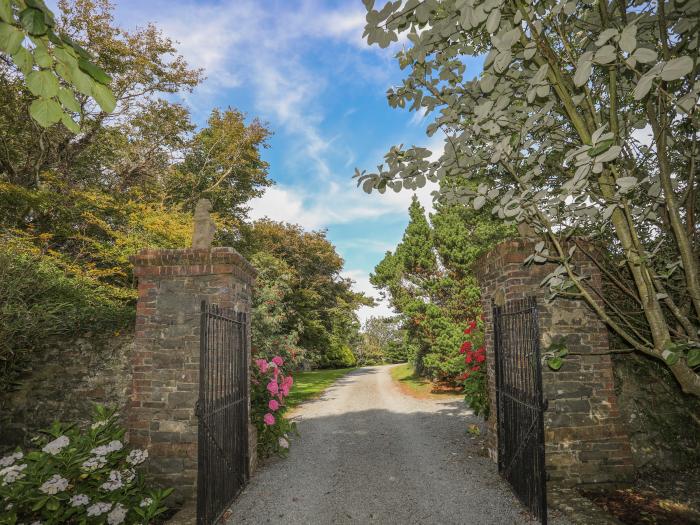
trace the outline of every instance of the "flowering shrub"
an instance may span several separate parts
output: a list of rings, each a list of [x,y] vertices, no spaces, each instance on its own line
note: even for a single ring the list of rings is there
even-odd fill
[[[147,490],[138,468],[148,457],[147,451],[135,449],[129,451],[123,442],[124,430],[118,425],[116,413],[98,405],[95,410],[94,423],[86,429],[54,423],[44,436],[33,438],[39,448],[26,453],[18,450],[0,459],[0,524],[30,523],[36,524],[147,524],[167,509],[161,503],[173,490]]]
[[[283,417],[287,408],[284,402],[285,398],[288,397],[293,384],[293,377],[284,370],[285,361],[281,356],[277,355],[270,360],[259,358],[255,360],[251,381],[251,419],[258,429],[258,456],[267,457],[274,455],[286,456],[288,452],[290,434],[296,433],[296,425]]]
[[[481,415],[488,419],[489,413],[489,403],[486,379],[486,358],[484,345],[483,318],[472,320],[469,325],[464,331],[465,339],[460,348],[460,353],[464,355],[466,370],[459,378],[464,382],[465,400],[476,415]]]

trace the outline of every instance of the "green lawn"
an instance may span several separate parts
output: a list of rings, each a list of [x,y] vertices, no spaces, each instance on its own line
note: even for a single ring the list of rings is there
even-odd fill
[[[344,368],[342,369],[326,369],[307,372],[298,372],[293,374],[294,380],[294,384],[289,396],[285,401],[287,406],[294,407],[302,402],[320,395],[338,379],[356,368]]]
[[[393,367],[390,371],[391,377],[407,390],[418,395],[426,395],[430,394],[433,387],[432,382],[428,379],[417,377],[414,372],[413,365],[406,363]]]

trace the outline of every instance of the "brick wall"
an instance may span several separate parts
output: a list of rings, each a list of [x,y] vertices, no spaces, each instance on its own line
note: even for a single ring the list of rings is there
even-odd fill
[[[127,421],[128,436],[131,445],[148,449],[150,474],[162,485],[175,487],[178,500],[190,499],[196,492],[197,460],[197,419],[193,410],[198,397],[200,305],[203,299],[239,311],[250,312],[252,288],[256,273],[253,267],[232,248],[211,248],[213,249],[144,250],[132,258],[138,283],[138,295],[134,347],[131,357],[132,379]]]
[[[520,238],[503,242],[479,260],[475,268],[481,289],[486,328],[487,374],[492,416],[488,422],[488,443],[490,456],[496,460],[495,381],[492,312],[493,299],[509,301],[533,295],[538,298],[541,341],[541,348],[545,349],[552,341],[565,340],[567,349],[573,354],[566,357],[563,366],[556,372],[543,365],[543,392],[550,405],[545,415],[546,462],[550,480],[566,485],[623,482],[631,479],[633,468],[628,436],[621,420],[614,388],[613,372],[610,354],[601,354],[609,348],[607,328],[584,301],[561,299],[548,303],[543,299],[545,290],[539,282],[555,268],[552,264],[522,265],[525,258],[534,252],[535,239]],[[589,277],[588,283],[595,289],[601,290],[601,275],[594,263],[577,249],[573,262],[580,274]]]

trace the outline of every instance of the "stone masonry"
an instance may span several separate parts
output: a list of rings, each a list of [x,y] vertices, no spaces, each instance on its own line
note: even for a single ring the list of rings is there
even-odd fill
[[[628,437],[619,413],[610,354],[605,354],[609,347],[607,328],[584,301],[559,298],[548,304],[544,298],[545,289],[539,284],[555,267],[551,264],[534,264],[526,266],[522,263],[531,254],[538,239],[520,238],[502,242],[477,262],[476,273],[481,289],[486,330],[487,374],[492,416],[488,422],[488,442],[490,455],[495,461],[497,452],[495,390],[495,364],[493,340],[492,305],[532,296],[537,297],[542,350],[563,339],[570,353],[559,370],[554,371],[543,365],[543,393],[549,404],[545,416],[545,460],[550,480],[564,486],[598,483],[618,483],[632,480],[633,465]],[[573,263],[581,275],[586,275],[592,289],[601,290],[601,275],[599,269],[580,249],[574,253]]]
[[[220,306],[250,313],[252,288],[256,273],[253,267],[232,248],[168,249],[145,249],[132,258],[138,283],[138,297],[134,348],[131,359],[133,374],[127,419],[128,438],[131,445],[149,449],[149,472],[159,484],[176,488],[176,499],[180,501],[193,498],[196,493],[197,465],[197,420],[194,407],[198,398],[199,360],[200,304],[205,299]],[[248,457],[255,457],[254,447]]]

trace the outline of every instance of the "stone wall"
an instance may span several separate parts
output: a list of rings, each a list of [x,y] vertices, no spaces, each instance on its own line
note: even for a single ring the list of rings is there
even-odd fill
[[[15,388],[0,398],[0,450],[20,445],[27,447],[29,438],[39,429],[47,427],[54,420],[79,423],[89,421],[95,402],[123,410],[127,402],[129,387],[131,382],[129,360],[133,345],[133,334],[129,333],[108,339],[94,339],[82,338],[58,344],[35,352],[26,370],[18,380]]]
[[[134,350],[131,356],[133,371],[127,423],[129,441],[133,446],[148,448],[150,455],[149,472],[161,485],[174,487],[177,500],[191,499],[196,494],[197,460],[197,419],[194,408],[198,397],[199,359],[200,303],[204,300],[238,311],[250,312],[255,271],[249,263],[232,248],[211,248],[213,249],[144,250],[132,259],[138,281],[138,296]]]
[[[543,392],[549,404],[545,416],[546,465],[551,480],[566,485],[624,482],[631,479],[633,469],[628,436],[621,420],[614,388],[613,372],[610,354],[604,354],[608,349],[608,332],[605,326],[585,303],[577,300],[558,299],[548,304],[544,299],[544,288],[540,286],[541,280],[555,268],[552,264],[522,265],[525,258],[534,252],[535,239],[520,238],[503,242],[479,260],[475,269],[480,284],[486,325],[487,373],[491,407],[488,442],[491,457],[495,459],[497,449],[495,419],[495,379],[492,316],[492,301],[496,299],[509,301],[534,295],[538,300],[541,341],[543,350],[553,342],[564,340],[570,354],[557,372],[543,365]],[[573,262],[580,274],[588,276],[590,285],[598,290],[601,286],[601,276],[596,266],[577,250]]]
[[[684,394],[666,365],[647,356],[636,354],[619,354],[613,357],[616,390],[621,413],[629,434],[635,468],[639,471],[652,470],[677,471],[700,464],[700,400],[692,395]]]

